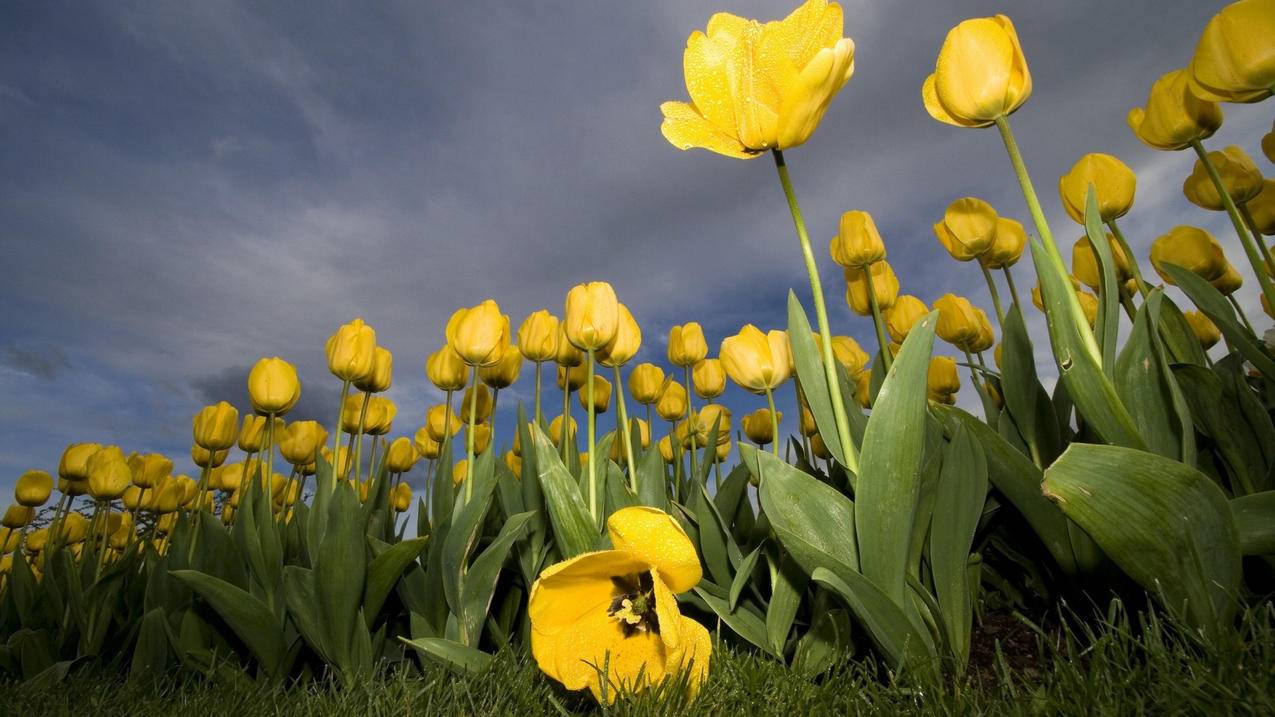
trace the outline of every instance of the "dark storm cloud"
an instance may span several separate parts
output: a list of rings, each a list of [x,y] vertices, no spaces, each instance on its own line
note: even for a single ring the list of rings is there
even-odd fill
[[[43,3],[8,6],[0,30],[0,237],[6,264],[0,334],[23,353],[57,345],[66,361],[49,382],[7,360],[0,371],[0,483],[31,464],[48,466],[69,440],[99,440],[185,455],[191,414],[204,402],[225,399],[243,406],[246,369],[260,356],[282,355],[300,369],[305,415],[330,423],[338,390],[322,359],[323,340],[340,322],[363,315],[396,357],[397,434],[411,431],[436,395],[421,371],[452,309],[493,296],[515,321],[545,305],[559,313],[566,287],[587,279],[609,279],[647,330],[642,359],[659,360],[668,325],[703,321],[712,346],[747,321],[781,327],[789,287],[810,304],[789,218],[769,158],[743,161],[672,149],[659,134],[659,102],[684,97],[680,62],[687,35],[725,4],[680,2],[252,3],[224,0],[187,4]],[[969,2],[848,2],[846,32],[857,42],[857,71],[811,142],[787,156],[823,267],[834,328],[873,345],[867,322],[849,314],[839,296],[843,281],[823,253],[841,212],[855,207],[873,212],[905,290],[929,301],[950,290],[986,303],[977,268],[947,260],[929,229],[950,200],[973,193],[1020,220],[1027,217],[995,132],[956,129],[932,121],[920,106],[919,89],[948,28],[963,18],[1006,10],[1002,4]],[[1013,121],[1063,247],[1077,234],[1053,198],[1055,178],[1087,150],[1117,153],[1140,173],[1139,203],[1125,230],[1143,256],[1153,237],[1180,222],[1208,227],[1240,258],[1223,216],[1199,213],[1179,196],[1190,156],[1149,151],[1132,138],[1123,116],[1162,72],[1184,64],[1204,23],[1221,3],[1020,3],[1010,7],[1034,74],[1036,93]],[[1254,153],[1270,109],[1227,106],[1227,125],[1210,146],[1240,143]],[[740,0],[728,9],[757,17],[778,17],[790,4]],[[531,391],[519,385],[502,407]]]

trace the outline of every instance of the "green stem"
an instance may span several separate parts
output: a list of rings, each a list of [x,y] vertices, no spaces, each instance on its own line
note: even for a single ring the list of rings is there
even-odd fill
[[[690,464],[690,476],[694,479],[698,479],[697,460],[697,452],[698,422],[691,398],[693,390],[693,386],[690,366],[684,366],[686,385],[687,405],[687,429],[690,440],[689,456]]]
[[[1117,224],[1115,218],[1106,223],[1109,229],[1127,258],[1129,266],[1139,292],[1145,300],[1149,293],[1149,285],[1144,281],[1137,256],[1133,253],[1131,248]]]
[[[1199,139],[1193,139],[1191,145],[1208,173],[1239,238],[1249,261],[1255,273],[1263,293],[1270,305],[1275,308],[1275,288],[1266,272],[1261,252],[1259,251],[1226,187]]]
[[[356,434],[353,438],[354,452],[354,462],[355,483],[361,482],[362,455],[363,437],[365,432],[367,412],[371,397],[371,392],[365,392],[360,412],[359,420]]]
[[[538,427],[541,423],[541,389],[542,367],[542,362],[538,361],[535,364],[535,378],[534,401],[535,407],[534,422]]]
[[[886,335],[884,322],[877,299],[869,265],[861,268],[865,277],[870,308],[879,347],[879,351],[887,373],[892,365],[892,356],[889,350],[889,345]],[[825,333],[823,343],[830,345],[829,335]],[[831,386],[840,386],[835,381]]]
[[[273,474],[274,440],[274,427],[275,429],[274,419],[275,415],[273,411],[267,414],[268,424],[266,428],[267,452],[265,479],[265,490],[273,492],[273,484],[272,480]]]
[[[858,449],[851,440],[847,412],[841,397],[831,342],[831,332],[818,270],[809,238],[782,153],[777,148],[773,153],[778,174],[794,223],[810,283],[819,331],[823,338],[822,348],[825,377],[834,414],[838,439],[843,449],[850,471],[857,473],[859,469]]]
[[[1256,333],[1252,325],[1241,306],[1233,295],[1227,295],[1228,300],[1237,313],[1242,322],[1249,332],[1256,336]]]
[[[1023,307],[1017,291],[1010,267],[1007,265],[1002,268],[1002,271],[1005,277],[1014,303],[1018,308],[1021,314]]]
[[[466,504],[471,500],[472,496],[474,469],[474,437],[476,421],[476,408],[478,401],[478,371],[474,370],[470,390],[470,401],[466,442],[467,450],[466,475],[464,481],[463,499],[462,504]]]
[[[332,466],[334,477],[338,477],[337,475],[339,467],[339,450],[341,439],[341,421],[344,410],[344,406],[349,392],[350,385],[350,381],[347,380],[343,382],[340,398],[338,417],[335,423],[333,431]]]
[[[779,437],[778,418],[772,389],[767,388],[766,392],[772,427],[772,445],[773,453],[777,458],[779,455]]]
[[[977,260],[988,288],[998,320],[998,325],[1003,329],[1005,316],[998,291],[990,271],[986,265],[980,260]]]
[[[636,477],[636,465],[632,446],[632,442],[626,403],[624,386],[621,373],[620,365],[613,366],[615,385],[615,391],[618,401],[618,407],[617,420],[624,445],[625,453],[629,475],[629,486],[631,491],[637,492]]]
[[[1135,321],[1136,313],[1136,308],[1133,303],[1131,295],[1121,287],[1117,285],[1117,292],[1119,296],[1120,302],[1131,322]]]
[[[595,367],[593,350],[591,347],[587,352],[587,360],[586,411],[588,450],[587,455],[588,463],[589,504],[591,516],[596,525],[599,518],[598,493],[595,453],[595,406],[594,373]]]
[[[570,396],[571,392],[569,382],[569,375],[564,377],[563,400],[563,406],[560,435],[559,435],[561,458],[565,467],[567,464],[568,452],[567,447],[570,442]]]
[[[1240,203],[1238,208],[1256,242],[1267,267],[1275,268],[1275,261],[1272,260],[1272,256],[1263,236],[1246,203]]]

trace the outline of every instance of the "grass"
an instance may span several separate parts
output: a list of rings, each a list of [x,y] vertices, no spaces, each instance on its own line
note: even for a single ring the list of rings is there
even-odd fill
[[[1209,653],[1153,616],[1132,620],[1119,616],[1098,628],[1075,627],[1034,633],[1034,654],[1012,656],[993,647],[991,663],[957,682],[935,689],[919,689],[889,682],[869,661],[849,661],[811,679],[748,651],[723,648],[715,652],[711,675],[698,700],[689,705],[676,697],[663,701],[645,695],[609,710],[618,715],[708,714],[713,715],[899,714],[942,715],[968,714],[1063,715],[1275,714],[1275,609],[1269,604],[1245,614],[1237,643],[1226,651]],[[391,672],[348,692],[322,682],[285,689],[265,686],[237,687],[179,674],[130,681],[91,667],[75,671],[60,685],[0,684],[0,701],[5,713],[25,716],[79,714],[182,715],[224,714],[255,715],[290,713],[321,715],[414,714],[502,714],[535,715],[588,714],[600,711],[585,693],[567,693],[541,675],[527,655],[512,650],[501,653],[492,668],[481,676],[458,675],[436,666]]]

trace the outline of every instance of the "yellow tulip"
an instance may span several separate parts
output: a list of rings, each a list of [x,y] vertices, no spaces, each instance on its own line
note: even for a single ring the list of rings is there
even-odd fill
[[[482,384],[468,388],[463,396],[460,408],[460,415],[466,424],[470,418],[471,404],[473,404],[474,418],[475,422],[480,423],[485,422],[490,416],[494,406],[491,392]]]
[[[633,368],[628,380],[628,387],[631,394],[638,403],[644,405],[650,405],[657,402],[663,389],[664,375],[663,369],[652,363],[642,363]]]
[[[709,400],[721,395],[725,389],[726,376],[720,359],[711,359],[707,358],[694,365],[692,372],[692,385],[695,392],[699,397]]]
[[[832,346],[834,357],[846,370],[849,376],[853,378],[863,371],[870,361],[870,357],[862,348],[856,340],[848,336],[833,336],[832,341]]]
[[[938,121],[962,127],[983,127],[1013,113],[1029,98],[1032,90],[1031,76],[1012,21],[1003,14],[992,17],[965,20],[948,32],[936,61],[935,72],[928,76],[922,87],[922,98],[927,112]]]
[[[813,414],[805,400],[804,393],[801,396],[801,413],[799,423],[799,430],[803,436],[809,437],[817,433],[818,429]]]
[[[713,643],[705,627],[681,614],[674,595],[688,591],[701,581],[702,569],[693,543],[677,521],[662,511],[645,507],[630,507],[614,512],[606,522],[613,549],[582,554],[546,568],[533,584],[528,603],[532,653],[543,672],[570,690],[590,689],[597,701],[613,702],[618,684],[635,691],[662,683],[666,678],[682,676],[692,696],[706,677]]]
[[[559,323],[559,335],[557,353],[554,359],[557,364],[561,367],[571,368],[582,365],[585,357],[583,352],[574,346],[567,337],[565,331],[565,324]]]
[[[386,391],[390,388],[392,381],[392,354],[388,349],[378,346],[374,350],[373,370],[363,377],[354,381],[354,385],[358,390],[371,393],[378,393]]]
[[[605,413],[609,408],[612,384],[602,376],[596,375],[593,378],[593,406],[595,414]],[[577,394],[581,407],[587,411],[589,407],[587,389],[581,389]]]
[[[470,368],[450,345],[446,344],[429,356],[426,363],[426,369],[427,377],[434,386],[442,391],[454,391],[463,389],[468,382]]]
[[[1224,295],[1230,295],[1243,286],[1243,278],[1234,267],[1228,262],[1227,267],[1223,274],[1216,279],[1210,282],[1212,286]]]
[[[132,482],[132,473],[120,449],[115,446],[105,446],[93,455],[88,462],[89,473],[88,484],[89,494],[97,501],[115,500],[124,492]]]
[[[764,334],[752,324],[747,324],[735,335],[723,340],[720,349],[721,362],[728,376],[740,386],[755,393],[771,391],[784,383],[790,375],[789,362],[790,348],[786,332],[774,330]]]
[[[366,376],[374,370],[376,339],[375,331],[360,318],[341,326],[325,343],[325,352],[330,372],[343,381],[354,381]]]
[[[871,370],[866,370],[856,379],[855,396],[856,400],[863,409],[870,409],[872,404],[871,395]]]
[[[975,307],[974,311],[977,318],[977,333],[975,339],[962,348],[974,354],[980,353],[992,347],[995,342],[995,337],[994,330],[988,317],[985,311],[980,308]],[[897,350],[892,348],[892,352],[897,352]]]
[[[314,461],[318,450],[325,442],[327,438],[327,432],[324,427],[315,421],[297,421],[287,425],[283,435],[279,440],[280,452],[286,461],[295,466],[303,466]]]
[[[512,451],[507,451],[503,457],[504,462],[506,466],[515,477],[521,479],[521,472],[522,464],[521,457]],[[613,442],[613,449],[615,444]]]
[[[53,477],[48,473],[40,470],[30,470],[25,472],[18,478],[15,488],[15,498],[20,505],[28,507],[36,507],[44,505],[48,500],[52,492],[54,485]]]
[[[559,319],[546,310],[542,309],[529,315],[520,326],[517,333],[518,348],[524,357],[531,361],[538,363],[554,359],[557,353],[559,336]]]
[[[1072,273],[1083,284],[1097,291],[1102,284],[1096,254],[1088,235],[1083,235],[1074,242],[1072,253]],[[1132,277],[1129,259],[1113,235],[1107,233],[1107,241],[1115,263],[1116,284],[1122,284]]]
[[[482,423],[473,426],[474,454],[479,455],[485,453],[491,442],[492,438],[492,430],[490,424]],[[469,428],[467,425],[466,429],[468,432]]]
[[[854,42],[842,36],[843,16],[840,5],[822,0],[808,0],[784,19],[763,24],[727,13],[713,14],[704,32],[696,31],[689,36],[683,60],[685,80],[691,102],[665,102],[660,106],[664,119],[661,130],[666,139],[678,149],[702,148],[728,156],[748,159],[767,151],[801,146],[812,135],[835,95],[854,73]]]
[[[998,228],[998,215],[991,205],[980,199],[972,197],[964,197],[951,203],[945,210],[943,220],[934,225],[934,231],[940,243],[953,258],[959,261],[970,261],[991,249],[995,242]]]
[[[267,417],[262,415],[244,414],[237,441],[238,448],[246,453],[254,453],[265,449]]]
[[[930,361],[927,373],[927,392],[929,399],[939,403],[952,404],[955,400],[955,394],[959,391],[960,381],[955,360],[946,356],[933,356]]]
[[[1263,183],[1263,188],[1259,194],[1247,202],[1246,207],[1258,232],[1267,236],[1275,235],[1275,179],[1265,179]]]
[[[1202,98],[1214,102],[1252,103],[1268,98],[1275,92],[1275,0],[1241,0],[1225,7],[1208,22],[1200,38],[1188,68],[1191,92]]]
[[[744,433],[751,441],[760,446],[765,446],[774,442],[775,438],[774,426],[772,422],[772,414],[768,408],[761,408],[744,416],[741,420]],[[773,417],[776,422],[782,422],[782,412],[776,412]]]
[[[393,401],[383,396],[373,396],[369,402],[368,413],[365,423],[364,430],[367,435],[378,436],[387,434],[391,429],[393,420],[397,417],[397,406]]]
[[[452,470],[452,474],[453,486],[459,486],[463,484],[468,474],[468,460],[463,458],[455,463]]]
[[[489,366],[499,361],[510,344],[510,329],[508,316],[501,314],[499,307],[495,301],[488,299],[473,307],[459,309],[450,317],[445,331],[448,344],[469,366]]]
[[[831,240],[830,253],[835,263],[847,268],[863,267],[886,258],[886,249],[872,217],[866,212],[855,210],[846,212],[840,218],[838,235]]]
[[[33,508],[16,504],[7,507],[0,524],[4,527],[10,530],[18,530],[29,524],[34,518],[36,513]]]
[[[64,451],[59,463],[58,474],[60,478],[71,481],[80,481],[87,480],[88,473],[87,466],[87,461],[95,452],[101,448],[101,444],[91,443],[75,443],[68,445]]]
[[[428,427],[421,427],[414,435],[413,442],[416,449],[423,458],[431,460],[437,458],[441,452],[441,443],[433,438],[430,433]]]
[[[1253,161],[1239,146],[1231,145],[1220,151],[1208,152],[1209,160],[1220,176],[1223,184],[1234,203],[1243,204],[1258,196],[1263,191],[1263,177]],[[1190,202],[1206,210],[1221,211],[1225,209],[1222,200],[1203,163],[1197,159],[1192,171],[1183,184],[1183,193]]]
[[[196,466],[205,467],[217,467],[223,464],[228,456],[228,449],[213,451],[198,445],[192,445],[191,452],[192,461]],[[83,483],[81,482],[72,482],[75,483]]]
[[[991,247],[978,258],[981,263],[990,269],[1000,269],[1014,265],[1020,259],[1027,242],[1027,236],[1023,225],[1016,220],[1005,217],[998,217],[995,239]]]
[[[559,415],[550,422],[549,429],[549,436],[555,445],[561,446],[564,438],[563,433],[563,416]],[[577,424],[574,418],[567,416],[567,429],[569,434],[566,438],[568,440],[577,433]]]
[[[676,459],[673,449],[671,437],[666,435],[658,441],[658,449],[665,464],[672,465]]]
[[[1221,333],[1215,323],[1199,311],[1189,310],[1183,314],[1192,331],[1203,349],[1207,351],[1221,340]]]
[[[524,356],[515,347],[508,347],[497,362],[489,366],[480,367],[476,369],[480,381],[494,389],[508,388],[518,381]]]
[[[668,343],[668,360],[674,365],[684,367],[692,366],[706,358],[708,351],[706,340],[701,325],[695,321],[671,328]]]
[[[250,371],[247,383],[249,395],[253,408],[260,413],[282,415],[291,409],[300,398],[300,384],[294,367],[279,357],[261,358]]]
[[[949,293],[944,295],[934,302],[934,308],[940,312],[935,332],[941,339],[959,348],[964,349],[979,340],[980,324],[976,308],[965,297],[959,297]]]
[[[718,445],[728,441],[731,431],[731,422],[733,414],[730,409],[720,404],[710,404],[703,405],[689,421],[689,431],[698,445],[702,446],[706,444],[709,436],[716,424],[718,430],[716,441]]]
[[[197,446],[213,452],[228,449],[235,445],[237,434],[238,412],[231,404],[222,401],[214,405],[206,406],[196,413],[192,420],[194,441]]]
[[[557,374],[557,385],[560,390],[568,390],[573,392],[578,390],[584,385],[588,375],[587,366],[582,365],[578,365],[570,368],[559,366]]]
[[[1272,124],[1272,130],[1263,136],[1261,142],[1263,153],[1270,162],[1275,163],[1275,121]]]
[[[885,323],[890,336],[895,342],[902,343],[915,325],[930,312],[928,308],[918,297],[910,295],[901,295],[884,314]]]
[[[407,511],[411,506],[413,495],[411,487],[406,483],[401,482],[396,485],[390,495],[391,505],[395,512],[401,513]]]
[[[673,421],[685,416],[688,409],[688,397],[685,387],[675,381],[667,381],[656,404],[656,411],[661,418],[667,421]]]
[[[618,306],[618,320],[616,332],[610,341],[596,353],[596,359],[601,365],[609,367],[622,366],[632,359],[638,352],[641,345],[641,329],[626,306],[620,302]]]
[[[433,441],[440,443],[449,435],[453,436],[457,434],[464,422],[444,404],[439,404],[432,407],[427,411],[425,428]]]
[[[1130,110],[1127,116],[1127,123],[1139,140],[1151,147],[1163,150],[1178,150],[1190,146],[1191,142],[1208,138],[1221,126],[1223,117],[1220,109],[1215,103],[1199,98],[1190,91],[1188,85],[1188,73],[1182,68],[1165,74],[1153,84],[1145,108],[1137,107]]]
[[[1199,228],[1188,226],[1176,226],[1167,233],[1154,240],[1151,248],[1150,259],[1157,272],[1167,284],[1176,285],[1160,266],[1166,263],[1175,264],[1191,271],[1207,281],[1213,281],[1222,277],[1229,266],[1221,247],[1209,233]]]
[[[613,288],[607,282],[591,282],[573,287],[567,294],[563,324],[566,337],[577,348],[586,352],[603,348],[614,338],[619,327],[619,305]]]
[[[871,281],[878,308],[882,311],[888,310],[893,304],[898,295],[899,287],[898,279],[889,263],[883,260],[864,268],[845,269],[844,273],[847,285],[846,300],[849,307],[856,313],[863,316],[869,316],[872,312],[868,290],[867,274],[871,273]]]
[[[1092,184],[1095,190],[1096,200],[1101,221],[1106,223],[1125,215],[1131,208],[1136,192],[1136,176],[1130,168],[1119,159],[1109,154],[1090,153],[1081,157],[1059,180],[1059,193],[1064,208],[1071,219],[1083,227],[1088,188]]]
[[[386,453],[385,464],[388,471],[395,473],[402,473],[410,471],[419,457],[411,439],[404,436],[400,436],[390,443]]]
[[[1082,312],[1085,316],[1088,323],[1091,327],[1095,324],[1097,315],[1098,303],[1097,297],[1090,293],[1083,291],[1078,291],[1077,296]]]
[[[132,484],[144,488],[154,487],[171,475],[174,465],[172,460],[161,454],[153,453],[138,456],[134,459],[129,460]]]

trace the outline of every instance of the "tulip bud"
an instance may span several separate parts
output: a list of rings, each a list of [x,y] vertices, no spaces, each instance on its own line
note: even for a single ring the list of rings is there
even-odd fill
[[[977,334],[974,340],[969,343],[964,349],[974,354],[980,353],[992,347],[995,342],[995,335],[990,321],[985,311],[980,308],[975,307],[975,314],[977,318]]]
[[[470,368],[450,345],[445,345],[428,357],[426,365],[426,372],[429,379],[440,391],[454,391],[463,389],[468,381]]]
[[[688,396],[685,388],[679,383],[675,381],[667,381],[656,404],[656,411],[661,418],[667,421],[674,421],[685,416],[688,408]]]
[[[593,379],[593,409],[595,414],[605,413],[609,407],[611,395],[611,383],[601,376],[595,375]],[[587,387],[577,392],[577,394],[581,407],[587,411],[589,407]]]
[[[632,437],[643,449],[649,448],[650,444],[650,426],[644,419],[630,419],[633,426]]]
[[[563,422],[563,418],[560,414],[550,422],[549,429],[549,436],[552,442],[558,446],[562,446],[563,437],[562,432]],[[576,435],[577,427],[576,421],[571,417],[567,417],[567,425],[569,434],[568,439],[569,441],[571,436]]]
[[[460,486],[465,480],[468,475],[468,459],[460,459],[453,467],[452,474],[453,486]]]
[[[559,366],[557,374],[557,385],[560,390],[578,391],[587,381],[588,373],[588,367],[582,364],[568,368]]]
[[[486,452],[492,440],[492,430],[490,424],[482,423],[473,425],[473,442],[475,455],[480,455]],[[466,429],[468,432],[469,428],[467,425]]]
[[[510,342],[509,318],[501,313],[496,301],[488,299],[473,307],[458,309],[449,319],[446,329],[447,342],[464,361],[471,366],[488,366],[499,361]]]
[[[811,453],[816,457],[825,460],[830,460],[831,454],[825,442],[820,434],[816,433],[810,437],[810,441]]]
[[[560,367],[571,368],[584,364],[584,353],[573,345],[568,339],[565,332],[565,324],[559,324],[559,330],[558,349],[555,357],[555,361]]]
[[[4,527],[11,530],[19,530],[30,523],[34,518],[36,513],[33,508],[18,504],[14,504],[7,507],[0,524]]]
[[[673,326],[670,330],[667,355],[670,362],[675,366],[686,367],[692,366],[707,357],[708,350],[702,327],[697,322],[691,322],[678,326]]]
[[[1212,286],[1225,296],[1229,296],[1242,287],[1243,282],[1243,278],[1234,267],[1228,262],[1226,270],[1221,276],[1210,282]]]
[[[191,452],[192,461],[196,466],[203,467],[214,467],[221,466],[228,456],[228,449],[224,449],[216,451],[211,451],[198,445],[192,445]]]
[[[1209,21],[1202,33],[1187,69],[1191,92],[1201,98],[1215,102],[1253,103],[1270,97],[1275,89],[1275,32],[1275,9],[1269,0],[1242,0],[1227,5]]]
[[[518,349],[526,359],[538,363],[555,359],[557,354],[560,331],[558,318],[543,309],[530,314],[523,322],[517,332]]]
[[[522,464],[521,457],[512,451],[507,451],[503,457],[505,465],[516,478],[521,479],[521,470]]]
[[[360,420],[366,421],[366,414],[370,407],[370,395],[361,393],[352,393],[346,396],[341,413],[341,429],[344,433],[355,434],[360,430]]]
[[[250,414],[244,414],[237,443],[239,449],[247,453],[254,453],[265,449],[267,416]]]
[[[608,367],[622,366],[632,359],[637,353],[641,345],[641,331],[639,326],[628,309],[624,304],[618,304],[619,317],[616,332],[608,344],[599,351],[596,357],[599,363]]]
[[[60,460],[58,471],[59,477],[71,481],[85,481],[88,476],[87,461],[95,452],[101,448],[101,444],[91,443],[75,443],[67,446]]]
[[[1255,197],[1248,201],[1246,207],[1258,232],[1267,236],[1275,235],[1275,179],[1265,179],[1263,183],[1262,191]],[[1275,137],[1273,132],[1270,136]]]
[[[15,487],[15,497],[20,505],[30,507],[38,507],[44,505],[51,495],[53,488],[53,478],[49,473],[39,470],[29,470],[20,476]]]
[[[665,464],[672,465],[676,459],[673,448],[671,437],[666,435],[658,443],[658,447],[661,456]]]
[[[723,339],[720,349],[721,362],[728,376],[744,389],[757,393],[764,393],[783,384],[789,377],[789,344],[786,332],[773,330],[765,334],[751,324],[746,324],[737,335]],[[882,262],[878,262],[874,266],[889,266]]]
[[[1097,291],[1101,285],[1101,278],[1097,258],[1088,235],[1081,235],[1073,245],[1072,258],[1072,273],[1081,283]],[[1117,284],[1122,284],[1132,277],[1130,262],[1123,249],[1111,233],[1106,235],[1110,251],[1115,261],[1115,271]]]
[[[697,444],[702,446],[706,444],[714,427],[717,426],[717,444],[728,441],[731,431],[732,412],[722,404],[710,404],[703,405],[692,417],[692,431]]]
[[[772,421],[772,414],[768,408],[761,408],[744,416],[741,420],[743,430],[746,436],[757,445],[764,446],[771,444],[775,440],[774,427]],[[782,412],[776,412],[774,418],[782,422]]]
[[[959,391],[960,381],[955,360],[946,356],[933,356],[930,361],[927,373],[927,394],[930,400],[949,405],[955,403],[955,394]]]
[[[985,201],[972,197],[965,197],[952,202],[945,211],[942,221],[934,225],[934,231],[940,243],[955,260],[962,261],[969,261],[988,251],[995,243],[998,226],[998,216],[994,209]]]
[[[478,384],[467,389],[464,393],[460,408],[460,416],[465,423],[469,422],[471,415],[471,403],[475,412],[474,419],[475,423],[482,423],[487,421],[493,409],[493,401],[491,393],[484,385]]]
[[[364,431],[367,435],[376,436],[386,435],[391,430],[393,421],[397,414],[397,405],[391,400],[382,396],[373,396],[370,401],[368,415],[365,421]]]
[[[1020,258],[1027,242],[1027,236],[1022,224],[1016,220],[1005,217],[998,217],[995,240],[990,248],[979,257],[979,261],[989,269],[1000,269],[1014,265]]]
[[[394,488],[390,495],[391,506],[395,512],[401,513],[406,511],[410,508],[413,496],[411,487],[406,483],[399,482]]]
[[[830,242],[830,253],[834,262],[846,268],[861,268],[886,258],[886,249],[872,217],[866,212],[855,210],[845,212],[840,219],[838,235]]]
[[[618,301],[611,285],[605,282],[591,282],[573,287],[568,293],[566,298],[563,325],[566,337],[574,346],[583,351],[595,351],[604,347],[614,338],[618,329],[619,317]]]
[[[476,369],[480,381],[494,389],[508,388],[518,381],[524,356],[512,347],[508,347],[496,363]]]
[[[327,433],[323,426],[315,421],[298,421],[287,425],[279,444],[281,454],[292,466],[302,466],[314,461],[318,450],[325,442],[327,438]]]
[[[380,393],[389,389],[392,382],[392,365],[393,361],[391,351],[377,345],[374,350],[373,368],[370,373],[354,381],[354,385],[358,390],[371,393]]]
[[[704,399],[709,400],[721,395],[725,389],[726,376],[720,359],[710,359],[706,358],[695,365],[692,370],[692,383],[695,394]]]
[[[1261,142],[1263,153],[1270,162],[1275,163],[1275,121],[1272,124],[1272,130],[1263,136]]]
[[[930,312],[924,302],[912,295],[901,295],[896,300],[893,306],[883,314],[887,329],[891,338],[898,343],[902,343],[915,325]]]
[[[869,356],[854,339],[848,336],[833,336],[831,341],[834,357],[846,370],[849,376],[853,378],[865,369],[870,360]]]
[[[1188,226],[1176,226],[1166,234],[1159,237],[1152,244],[1150,257],[1154,268],[1164,281],[1170,285],[1177,285],[1161,268],[1161,264],[1168,263],[1180,266],[1211,282],[1222,277],[1229,266],[1221,247],[1209,233],[1201,229]]]
[[[93,455],[88,462],[89,473],[88,484],[89,493],[94,499],[100,501],[117,499],[132,482],[132,473],[120,449],[115,446],[105,446]]]
[[[375,369],[375,358],[376,336],[374,329],[366,324],[361,318],[357,318],[341,327],[326,341],[325,350],[329,369],[333,375],[342,380],[352,382],[368,376]]]
[[[1098,303],[1097,297],[1085,291],[1078,291],[1077,296],[1082,312],[1085,316],[1088,323],[1092,328],[1095,324],[1097,315]]]
[[[983,127],[1014,112],[1029,98],[1032,90],[1031,76],[1012,21],[1003,14],[992,17],[965,20],[949,31],[936,60],[935,72],[928,76],[922,87],[922,98],[927,112],[938,121],[962,127]]]
[[[803,392],[801,396],[801,401],[800,405],[801,411],[799,422],[799,430],[803,436],[808,437],[817,433],[818,428],[812,412],[806,400]]]
[[[253,367],[248,375],[248,391],[254,409],[260,413],[280,415],[286,414],[300,398],[300,386],[295,369],[292,365],[280,358],[261,358]]]
[[[628,380],[628,387],[631,394],[640,405],[650,405],[657,402],[663,389],[664,372],[659,366],[649,363],[642,363],[633,368]]]
[[[387,470],[393,473],[402,473],[410,471],[418,460],[418,454],[411,439],[401,435],[391,443],[386,453],[385,463]]]
[[[49,538],[49,528],[42,528],[31,532],[27,535],[26,542],[26,547],[27,551],[33,554],[37,554],[42,553],[47,546]],[[80,515],[76,512],[75,515]]]
[[[153,487],[166,478],[170,476],[174,465],[172,460],[160,454],[153,453],[139,456],[134,460],[129,461],[133,484],[143,488]]]
[[[934,308],[939,311],[939,318],[936,327],[936,333],[940,338],[957,347],[962,349],[976,342],[979,337],[979,319],[975,308],[965,297],[958,297],[952,294],[946,294],[935,302]]]
[[[1259,195],[1263,188],[1263,177],[1251,158],[1239,146],[1231,145],[1220,151],[1208,152],[1209,160],[1219,174],[1227,193],[1235,204],[1244,204]],[[1192,171],[1183,184],[1183,192],[1188,201],[1206,210],[1222,211],[1226,208],[1207,170],[1197,158]]]
[[[872,404],[871,393],[871,374],[870,370],[865,370],[856,380],[855,395],[855,399],[863,409],[870,409]]]
[[[1199,98],[1188,89],[1189,75],[1183,68],[1166,73],[1153,84],[1145,108],[1137,107],[1130,110],[1127,116],[1127,122],[1137,138],[1152,148],[1164,150],[1179,150],[1191,145],[1191,141],[1207,139],[1222,125],[1222,112],[1215,103]]]
[[[456,435],[464,422],[444,404],[438,404],[428,410],[426,416],[426,429],[433,442],[440,443],[449,435]]]
[[[1207,351],[1221,340],[1221,333],[1217,326],[1206,316],[1197,310],[1186,311],[1183,315],[1202,348]]]
[[[1136,174],[1119,159],[1109,154],[1091,153],[1081,157],[1059,181],[1059,192],[1063,207],[1072,220],[1083,226],[1088,189],[1093,184],[1101,222],[1106,223],[1125,215],[1133,203],[1136,190]]]
[[[873,264],[866,268],[845,270],[845,278],[847,283],[846,300],[851,309],[860,315],[867,316],[873,314],[868,291],[869,284],[867,274],[871,273],[871,286],[876,299],[878,309],[884,311],[891,307],[898,294],[899,284],[891,265],[884,260]]]
[[[437,458],[441,452],[441,443],[432,438],[430,431],[428,427],[419,428],[414,436],[413,442],[416,449],[423,458],[431,460]]]
[[[194,442],[197,446],[212,451],[219,451],[228,449],[235,444],[237,431],[238,411],[224,400],[214,405],[206,406],[196,413],[192,421]]]

